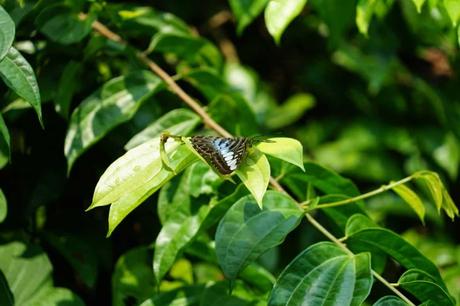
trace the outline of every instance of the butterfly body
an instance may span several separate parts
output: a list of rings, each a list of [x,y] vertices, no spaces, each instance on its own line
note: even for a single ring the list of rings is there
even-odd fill
[[[245,137],[228,138],[211,136],[194,136],[190,139],[193,147],[206,161],[222,175],[229,175],[238,169],[247,154],[247,151],[251,144],[250,139]]]

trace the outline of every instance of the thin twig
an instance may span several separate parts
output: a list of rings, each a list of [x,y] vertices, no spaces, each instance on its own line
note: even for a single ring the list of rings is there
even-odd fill
[[[409,176],[396,182],[393,182],[389,184],[381,186],[380,188],[371,191],[352,198],[350,198],[343,200],[327,203],[322,204],[318,204],[315,208],[316,209],[335,207],[349,204],[368,198],[391,189],[399,185],[406,183],[410,181],[414,178],[413,176]],[[308,203],[304,203],[302,204],[306,204]]]
[[[202,118],[204,124],[215,131],[222,136],[227,137],[232,137],[232,135],[210,117],[201,105],[184,91],[175,81],[172,77],[145,54],[138,50],[137,54],[138,58],[163,80],[176,95]],[[346,245],[337,238],[325,228],[309,213],[305,213],[305,216],[308,221],[325,236],[350,255],[353,254],[346,246]],[[109,39],[124,44],[128,44],[119,35],[113,32],[104,25],[98,21],[94,21],[92,27],[95,31]],[[411,306],[416,306],[407,297],[394,286],[393,286],[376,272],[372,270],[373,276]],[[274,189],[289,195],[279,183],[272,177],[270,177],[270,183]],[[82,19],[87,18],[85,14],[81,13],[80,18]],[[300,209],[302,209],[300,203],[294,200]]]

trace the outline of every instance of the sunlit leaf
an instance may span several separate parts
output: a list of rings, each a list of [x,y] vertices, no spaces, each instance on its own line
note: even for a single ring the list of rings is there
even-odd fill
[[[456,0],[443,0],[444,5],[449,16],[451,20],[454,27],[456,26],[458,21],[460,18],[460,2]]]
[[[162,81],[151,72],[143,71],[139,71],[113,79],[106,83],[97,91],[87,98],[73,111],[65,141],[64,151],[68,161],[68,169],[70,170],[76,159],[84,152],[103,137],[111,130],[118,125],[131,119],[143,102],[157,92],[161,87]]]
[[[178,108],[167,113],[149,125],[131,138],[129,142],[125,145],[125,149],[128,150],[149,140],[160,136],[163,132],[167,131],[173,135],[178,135],[185,136],[189,134],[200,121],[199,117],[194,112],[184,109]]]
[[[416,7],[418,12],[420,13],[424,4],[426,0],[412,0]]]
[[[299,167],[304,171],[303,158],[303,151],[302,144],[298,140],[291,138],[281,137],[276,138],[270,138],[256,145],[257,149],[261,151],[262,153],[267,154],[293,164]]]
[[[280,38],[287,27],[296,16],[300,14],[303,8],[307,2],[307,0],[270,0],[267,5],[265,9],[265,21],[268,31],[274,39],[276,43],[280,43]]]
[[[424,172],[420,172],[420,174],[416,175],[417,178],[423,180],[428,188],[434,201],[436,207],[439,213],[442,207],[443,201],[443,186],[438,174],[428,171],[422,171]]]
[[[308,248],[298,255],[284,270],[279,276],[271,293],[268,305],[272,306],[279,305],[322,305],[330,303],[336,305],[361,305],[369,294],[373,281],[370,264],[370,257],[369,253],[363,253],[356,255],[350,255],[337,246],[329,242],[320,242]]]
[[[415,269],[410,269],[403,274],[398,281],[398,284],[405,290],[409,292],[422,302],[434,305],[452,305],[452,306],[456,305],[455,301],[451,298],[446,288],[440,285],[437,280],[423,270]]]
[[[357,5],[356,8],[356,23],[358,28],[361,33],[367,36],[368,32],[369,25],[373,16],[375,7],[378,0],[359,0]]]
[[[416,193],[411,189],[405,185],[401,184],[392,187],[392,190],[396,192],[416,213],[419,217],[421,220],[423,224],[424,222],[425,210],[426,210],[424,205],[423,204],[423,203]]]
[[[40,94],[35,74],[32,68],[25,58],[13,47],[10,48],[5,56],[0,62],[0,76],[9,88],[29,103],[35,110],[39,119],[42,124],[41,101]]]
[[[153,272],[151,266],[151,262],[152,252],[150,248],[146,247],[138,247],[128,251],[121,256],[116,263],[114,272],[112,276],[112,306],[125,306],[126,299],[134,299],[136,304],[139,304],[154,294],[156,289]]]
[[[189,166],[197,160],[196,156],[185,146],[181,146],[172,152],[170,157],[171,165],[173,171],[169,171],[163,168],[162,168],[143,183],[139,183],[137,187],[129,192],[124,194],[111,204],[109,215],[109,220],[108,237],[118,225],[127,215],[178,173],[179,173]],[[161,164],[158,157],[152,164],[156,165]],[[143,176],[144,180],[148,174],[144,172]]]
[[[255,150],[249,153],[241,167],[235,171],[238,176],[254,197],[261,208],[262,206],[262,200],[267,189],[270,177],[270,166],[266,157],[264,154],[257,150]]]
[[[261,210],[252,197],[248,196],[242,198],[231,207],[219,224],[216,234],[216,251],[219,263],[227,277],[231,279],[236,278],[239,272],[245,267],[269,249],[281,243],[285,238],[299,223],[303,213],[289,197],[278,192],[268,191],[263,201]]]
[[[257,0],[253,1],[239,0],[229,0],[230,6],[238,22],[237,31],[240,35],[246,27],[261,13],[265,6],[268,0]]]
[[[9,15],[1,5],[0,8],[0,61],[5,57],[13,43],[15,35],[15,25],[13,21]]]

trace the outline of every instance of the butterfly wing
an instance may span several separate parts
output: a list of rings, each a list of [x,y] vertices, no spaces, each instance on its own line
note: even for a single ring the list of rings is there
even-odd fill
[[[220,173],[224,175],[230,174],[237,169],[246,155],[248,139],[243,137],[233,138],[229,138],[206,136],[192,136],[191,141],[192,145],[197,152],[214,168]]]

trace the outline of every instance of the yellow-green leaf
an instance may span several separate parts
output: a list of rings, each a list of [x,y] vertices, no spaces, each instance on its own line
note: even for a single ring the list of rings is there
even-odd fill
[[[417,175],[417,178],[422,179],[425,183],[430,192],[433,199],[436,207],[439,213],[442,207],[443,199],[443,190],[444,188],[442,183],[439,177],[436,173],[428,171],[424,171]]]
[[[374,13],[375,3],[376,5],[377,0],[359,0],[359,1],[356,7],[356,24],[360,32],[366,36],[367,36],[368,32],[369,25],[371,21],[372,17]]]
[[[270,0],[265,10],[265,21],[268,31],[274,39],[276,43],[279,43],[281,37],[284,31],[291,22],[296,16],[300,14],[307,1],[308,0]]]
[[[446,10],[452,22],[453,26],[456,26],[458,21],[460,18],[460,1],[458,0],[444,0],[443,2]]]
[[[302,144],[298,141],[292,138],[280,137],[276,138],[270,138],[263,142],[256,145],[257,149],[264,153],[280,159],[293,164],[304,170],[303,159],[303,149]]]
[[[268,161],[265,155],[258,150],[254,149],[247,157],[243,165],[236,172],[236,173],[254,197],[261,208],[262,206],[262,200],[268,186],[270,175],[270,166]]]
[[[397,185],[391,188],[416,212],[416,213],[419,217],[421,220],[424,224],[425,208],[421,200],[414,191],[413,191],[408,187],[404,185],[400,184],[402,185]]]

